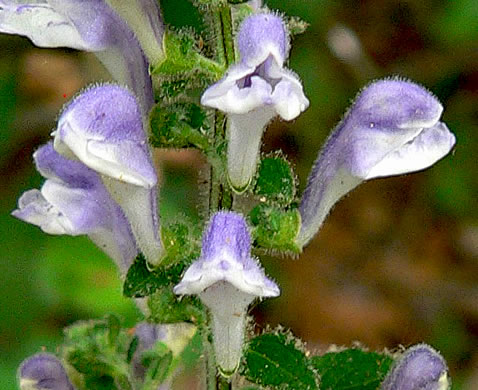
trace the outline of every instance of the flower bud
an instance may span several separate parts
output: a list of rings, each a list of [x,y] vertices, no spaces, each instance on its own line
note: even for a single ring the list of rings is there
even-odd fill
[[[381,390],[448,390],[450,387],[450,381],[448,375],[448,369],[445,361],[439,353],[429,346],[425,344],[419,344],[408,349],[394,364],[381,386]]]
[[[18,369],[18,377],[19,385],[21,390],[75,390],[68,378],[65,370],[62,364],[54,355],[46,353],[39,353],[25,360]]]

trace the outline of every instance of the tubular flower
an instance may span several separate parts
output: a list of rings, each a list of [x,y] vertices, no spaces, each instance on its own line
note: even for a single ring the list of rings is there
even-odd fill
[[[174,293],[181,295],[198,294],[203,303],[209,308],[212,318],[212,327],[217,363],[225,374],[234,372],[238,365],[241,356],[243,343],[247,309],[254,299],[266,297],[277,297],[280,293],[278,286],[266,276],[256,260],[250,254],[251,247],[250,236],[246,223],[241,215],[231,212],[218,212],[213,216],[203,237],[201,257],[192,264],[186,271],[180,283],[174,287]]]
[[[416,84],[401,80],[387,79],[372,83],[361,92],[343,119],[329,137],[315,162],[299,207],[302,223],[297,241],[302,247],[316,234],[332,206],[343,196],[365,180],[381,177],[397,175],[418,171],[429,167],[448,154],[455,144],[455,137],[440,119],[443,109],[439,101],[424,88]]]
[[[80,162],[69,160],[57,153],[53,148],[51,142],[34,152],[34,158],[38,172],[47,179],[40,190],[33,189],[24,193],[19,200],[17,210],[13,211],[12,215],[20,219],[38,226],[45,232],[51,234],[86,235],[116,262],[122,274],[125,274],[138,252],[129,224],[121,208],[113,200],[102,183],[98,174]]]
[[[268,13],[260,13],[248,17],[242,24],[238,36],[238,46],[241,58],[239,63],[230,67],[225,77],[208,88],[201,97],[201,104],[226,112],[228,116],[228,173],[230,182],[238,193],[246,189],[255,172],[260,149],[262,134],[267,123],[277,115],[286,120],[292,120],[308,107],[309,103],[303,92],[302,86],[298,77],[284,66],[289,50],[289,40],[287,31],[280,16]]]
[[[65,47],[93,52],[106,67],[115,80],[130,87],[134,91],[146,113],[153,103],[152,86],[147,63],[140,45],[133,32],[125,21],[107,4],[106,0],[49,0],[40,2],[35,0],[27,0],[19,2],[12,0],[0,0],[0,32],[26,36],[36,45],[40,47]]]
[[[85,165],[99,173],[106,187],[115,201],[120,205],[130,223],[139,248],[151,264],[157,264],[162,256],[163,249],[159,236],[159,218],[157,214],[157,178],[148,147],[146,136],[143,129],[141,112],[134,96],[124,88],[113,85],[102,85],[87,90],[72,101],[61,114],[57,128],[53,133],[55,149],[66,157],[79,160]]]
[[[448,375],[448,369],[445,361],[441,355],[431,347],[425,344],[419,344],[408,349],[395,363],[392,367],[381,386],[380,390],[448,390],[450,387],[450,381]]]
[[[58,358],[51,354],[45,353],[39,353],[25,360],[18,369],[18,381],[21,390],[74,390],[74,388],[70,381],[62,364]]]

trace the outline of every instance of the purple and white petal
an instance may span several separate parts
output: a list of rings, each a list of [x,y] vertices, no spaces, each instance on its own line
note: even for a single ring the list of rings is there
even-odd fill
[[[241,356],[244,339],[244,333],[247,309],[254,299],[266,297],[277,297],[280,293],[278,286],[271,280],[265,276],[264,272],[256,260],[250,254],[251,246],[250,235],[246,222],[242,216],[233,212],[218,212],[213,216],[203,237],[201,257],[188,268],[179,284],[174,287],[174,292],[179,295],[185,295],[198,294],[203,303],[208,307],[211,313],[216,360],[224,374],[228,375],[236,370]]]
[[[329,137],[313,166],[299,209],[302,219],[302,225],[297,241],[302,247],[315,235],[333,205],[343,196],[365,180],[413,172],[428,168],[449,153],[455,143],[455,137],[440,119],[443,108],[439,101],[429,92],[419,85],[406,81],[394,79],[388,79],[374,82],[362,91],[341,122]]]
[[[227,282],[245,293],[258,297],[274,297],[280,294],[279,288],[269,279],[265,275],[257,260],[250,255],[251,247],[250,234],[246,222],[242,216],[233,212],[218,212],[213,216],[203,237],[201,257],[192,264],[185,273],[180,283],[174,288],[174,292],[181,295],[190,294],[199,294],[218,282]]]
[[[18,382],[21,390],[74,390],[74,389],[60,360],[53,355],[48,353],[39,353],[25,360],[18,369]]]
[[[122,208],[131,224],[136,240],[141,250],[151,264],[158,264],[164,250],[159,237],[159,219],[157,213],[157,178],[148,146],[146,135],[143,128],[143,120],[140,108],[134,96],[123,87],[108,84],[91,88],[74,99],[65,109],[60,117],[57,129],[53,132],[55,149],[61,154],[78,160],[101,175],[103,182],[113,198]]]
[[[94,52],[116,81],[129,86],[137,96],[146,115],[153,103],[152,86],[148,70],[148,65],[140,45],[133,32],[122,18],[107,4],[106,0],[49,0],[41,2],[31,0],[19,2],[12,0],[0,0],[0,32],[11,34],[23,35],[31,39],[34,44],[40,47],[65,47]]]
[[[402,356],[397,359],[381,386],[380,390],[447,390],[451,388],[451,383],[448,374],[447,364],[441,355],[431,347],[425,344],[420,344],[410,348],[404,352]]]
[[[231,185],[236,192],[240,193],[246,190],[255,172],[264,128],[271,119],[277,115],[286,120],[293,120],[308,107],[309,102],[305,96],[300,80],[294,73],[282,67],[289,54],[289,37],[283,21],[279,16],[271,13],[257,13],[245,19],[240,28],[237,40],[241,59],[239,63],[231,67],[223,78],[208,88],[201,97],[201,105],[218,109],[228,114],[227,130],[228,144],[228,174]]]
[[[31,190],[26,192],[20,197],[17,210],[13,211],[12,215],[20,219],[38,226],[48,234],[86,235],[116,262],[122,274],[124,275],[138,253],[132,232],[124,214],[120,207],[113,200],[102,183],[98,174],[85,166],[80,162],[67,159],[57,153],[50,142],[36,151],[34,157],[38,171],[47,179],[40,190]]]
[[[279,66],[282,66],[289,53],[289,37],[282,19],[277,15],[270,13],[259,13],[250,16],[245,19],[240,27],[237,40],[242,63],[255,67],[263,63],[271,56]]]

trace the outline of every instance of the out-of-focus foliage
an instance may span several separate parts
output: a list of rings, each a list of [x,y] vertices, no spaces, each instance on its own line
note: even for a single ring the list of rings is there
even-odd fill
[[[476,154],[478,147],[478,48],[478,3],[474,0],[461,0],[444,2],[411,0],[326,1],[268,0],[269,7],[300,18],[311,25],[306,32],[293,38],[290,66],[300,76],[312,105],[295,123],[274,122],[266,132],[264,153],[280,148],[299,173],[299,189],[303,187],[312,162],[331,128],[338,122],[356,92],[372,79],[389,75],[408,77],[434,91],[445,107],[443,119],[458,138],[455,152],[430,170],[405,177],[373,181],[359,188],[335,207],[327,223],[298,260],[262,257],[267,271],[277,279],[282,289],[282,297],[267,303],[254,313],[260,322],[285,325],[308,342],[308,349],[325,349],[329,343],[348,344],[357,339],[375,349],[425,341],[440,350],[448,361],[456,389],[473,390],[478,384],[478,291],[478,188]],[[22,191],[42,185],[40,177],[34,172],[31,155],[34,149],[48,139],[59,109],[82,87],[99,78],[107,81],[103,68],[90,56],[76,52],[34,48],[25,38],[0,35],[0,166],[3,183],[0,189],[2,260],[0,264],[0,329],[0,389],[15,390],[15,370],[21,360],[45,347],[51,352],[62,342],[62,328],[80,319],[98,318],[114,311],[124,318],[126,325],[132,325],[141,317],[132,304],[121,296],[122,285],[111,262],[85,238],[53,237],[8,216]],[[193,206],[202,199],[200,170],[204,161],[197,152],[159,152],[157,162],[162,162],[161,217],[173,223],[181,212],[196,221],[200,211]],[[164,0],[164,16],[173,27],[192,26],[207,53],[208,37],[204,36],[198,14],[187,0]]]

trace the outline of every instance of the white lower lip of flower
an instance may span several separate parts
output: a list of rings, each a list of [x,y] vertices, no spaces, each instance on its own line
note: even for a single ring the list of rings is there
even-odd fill
[[[228,376],[232,375],[239,365],[242,354],[246,321],[247,309],[256,296],[242,292],[228,282],[219,281],[198,295],[203,303],[209,308],[212,322],[212,330],[216,360],[216,363],[219,367],[223,375]]]
[[[445,156],[453,146],[455,142],[455,138],[444,123],[438,122],[432,127],[422,129],[417,135],[407,142],[388,154],[368,172],[366,179],[402,174],[410,172],[415,172],[427,168]]]
[[[231,184],[236,192],[241,193],[245,191],[250,183],[255,173],[260,151],[261,140],[265,125],[274,117],[274,111],[268,107],[263,107],[246,114],[228,114],[228,127],[227,131],[228,145],[227,159],[228,175]]]

